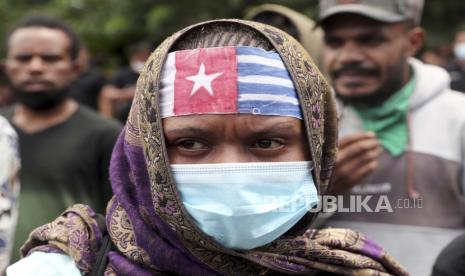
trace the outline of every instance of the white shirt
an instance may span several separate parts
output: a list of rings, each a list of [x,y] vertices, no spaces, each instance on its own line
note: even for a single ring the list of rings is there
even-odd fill
[[[54,253],[34,252],[29,256],[20,260],[7,268],[6,273],[7,276],[22,276],[26,275],[43,276],[82,276],[76,265],[74,261],[70,256],[58,253]]]

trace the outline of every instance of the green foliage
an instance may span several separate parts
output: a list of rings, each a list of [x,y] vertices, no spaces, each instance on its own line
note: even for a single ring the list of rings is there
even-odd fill
[[[0,0],[0,17],[4,23],[0,25],[0,36],[5,37],[9,28],[24,16],[32,14],[45,14],[60,17],[74,27],[93,54],[104,60],[106,64],[112,65],[124,62],[124,50],[127,45],[142,40],[147,40],[157,46],[164,38],[183,27],[200,21],[217,18],[241,18],[250,7],[269,2],[288,6],[314,18],[317,16],[317,0],[274,0],[270,1],[258,0],[118,0]],[[428,33],[427,41],[429,45],[434,45],[444,41],[450,40],[456,30],[460,28],[465,28],[465,19],[463,15],[465,8],[465,1],[455,0],[444,1],[438,0],[427,0],[423,21]],[[4,54],[4,45],[0,49]]]

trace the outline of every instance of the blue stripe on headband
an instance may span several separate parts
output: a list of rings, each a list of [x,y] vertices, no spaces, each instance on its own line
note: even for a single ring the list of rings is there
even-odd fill
[[[302,120],[302,116],[296,90],[292,80],[279,55],[273,51],[266,51],[262,49],[250,47],[237,47],[236,51],[238,58],[238,74],[239,78],[238,85],[238,113],[248,113],[264,115],[277,115],[295,117]],[[245,82],[241,81],[245,77],[251,77]],[[246,55],[248,59],[240,58],[241,55]]]
[[[282,61],[278,53],[274,51],[267,51],[263,49],[259,48],[252,47],[246,46],[239,46],[234,48],[236,48],[236,53],[238,56],[243,55],[250,55],[263,57],[272,59],[277,60],[282,62]]]

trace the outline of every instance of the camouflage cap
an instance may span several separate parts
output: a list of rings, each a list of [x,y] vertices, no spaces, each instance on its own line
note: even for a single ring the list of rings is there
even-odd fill
[[[342,13],[353,13],[358,14],[380,21],[390,23],[400,22],[402,21],[411,20],[419,26],[424,3],[424,0],[320,0],[319,5],[320,12],[319,13],[319,23],[320,23],[331,16]]]

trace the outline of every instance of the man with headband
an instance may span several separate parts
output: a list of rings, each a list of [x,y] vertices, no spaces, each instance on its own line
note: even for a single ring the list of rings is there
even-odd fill
[[[34,231],[22,250],[26,258],[9,268],[8,275],[24,274],[47,261],[54,263],[54,269],[67,269],[68,275],[90,274],[143,275],[164,274],[187,275],[226,275],[315,274],[321,271],[339,274],[380,275],[408,275],[385,251],[359,233],[343,229],[316,230],[308,228],[315,214],[309,211],[318,203],[318,195],[325,192],[331,174],[336,148],[336,115],[334,103],[328,86],[301,45],[283,32],[269,26],[240,20],[216,20],[191,26],[173,35],[158,47],[149,59],[138,81],[135,100],[126,126],[115,147],[110,168],[111,181],[115,196],[107,206],[106,227],[99,226],[95,213],[83,205],[74,206],[53,222]]]

